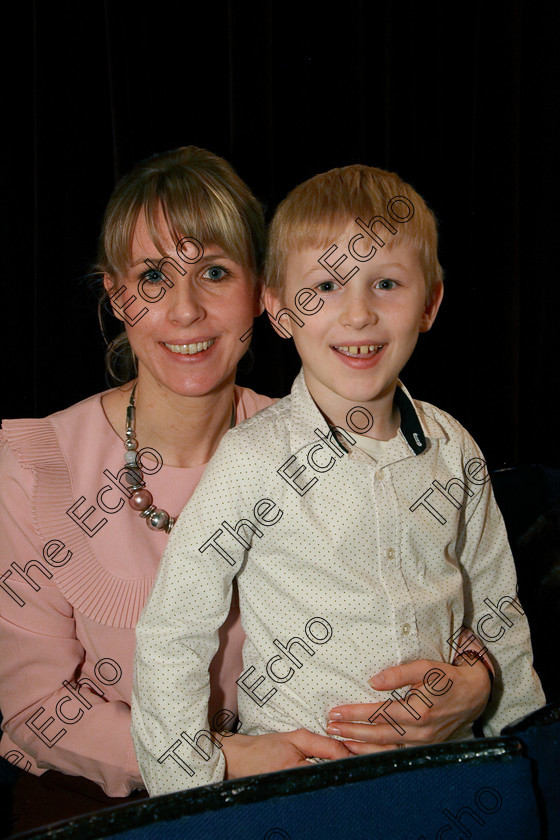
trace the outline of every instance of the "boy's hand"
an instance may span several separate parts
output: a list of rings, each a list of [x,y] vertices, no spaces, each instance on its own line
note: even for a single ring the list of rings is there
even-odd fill
[[[387,701],[370,704],[351,704],[334,707],[329,714],[328,733],[356,740],[342,742],[354,754],[359,755],[393,749],[398,745],[419,746],[450,739],[457,730],[478,718],[486,706],[490,694],[491,682],[488,670],[482,662],[467,663],[460,656],[455,665],[424,659],[386,669],[371,679],[370,683],[377,691],[388,691]],[[418,719],[390,694],[397,689],[402,699],[407,692],[398,690],[406,685],[416,689],[433,705],[429,706],[419,697],[409,696],[410,706],[419,717]],[[432,688],[441,694],[431,693],[425,688],[424,677],[433,669],[445,675],[431,683]],[[382,714],[372,723],[355,722],[368,720],[382,709]]]
[[[311,732],[305,729],[299,729],[292,732],[250,736],[239,734],[223,737],[222,747],[226,762],[225,780],[303,766],[309,766],[308,757],[315,757],[333,760],[348,757],[352,754],[341,741]]]

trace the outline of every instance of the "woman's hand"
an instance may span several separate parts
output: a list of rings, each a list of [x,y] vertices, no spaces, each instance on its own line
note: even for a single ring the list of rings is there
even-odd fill
[[[406,664],[385,669],[370,680],[372,687],[379,691],[393,691],[409,684],[424,696],[410,694],[406,705],[390,694],[382,703],[339,705],[330,711],[327,733],[355,740],[341,742],[354,754],[359,755],[393,749],[398,744],[416,746],[448,740],[463,726],[476,720],[485,708],[490,694],[491,684],[489,672],[483,663],[477,660],[472,665],[460,656],[454,664],[425,660],[419,660]],[[382,710],[373,723],[358,723],[355,721],[366,721]],[[399,697],[404,698],[406,692],[398,691]]]
[[[347,749],[341,741],[326,736],[313,733],[305,729],[299,729],[291,732],[249,736],[238,734],[222,737],[222,747],[226,762],[226,770],[225,779],[232,779],[308,765],[307,757],[315,757],[333,760],[351,756],[352,752]]]

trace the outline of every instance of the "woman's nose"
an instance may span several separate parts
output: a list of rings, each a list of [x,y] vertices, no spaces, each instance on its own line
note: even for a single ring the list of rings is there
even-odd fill
[[[166,296],[168,308],[168,317],[171,322],[175,324],[187,325],[196,321],[203,317],[205,312],[201,302],[199,292],[186,276],[174,279],[174,285],[172,289],[168,289]]]

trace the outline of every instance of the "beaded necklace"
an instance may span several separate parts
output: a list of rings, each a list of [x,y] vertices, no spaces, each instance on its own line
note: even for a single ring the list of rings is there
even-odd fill
[[[129,499],[129,504],[131,508],[139,513],[140,517],[145,519],[149,528],[156,530],[165,530],[169,535],[177,518],[168,514],[165,510],[157,508],[153,503],[153,495],[146,489],[142,471],[137,460],[138,444],[136,436],[135,397],[137,382],[132,390],[126,413],[125,466],[128,468],[124,478],[130,485],[131,495]],[[230,428],[235,427],[235,401],[233,401]]]

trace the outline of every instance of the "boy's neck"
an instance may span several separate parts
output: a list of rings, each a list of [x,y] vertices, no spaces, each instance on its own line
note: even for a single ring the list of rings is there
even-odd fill
[[[400,412],[394,400],[397,384],[395,380],[372,400],[346,399],[327,388],[304,368],[303,370],[306,384],[312,398],[323,415],[331,425],[378,440],[389,440],[397,435],[401,422]],[[351,411],[362,407],[365,411]]]

